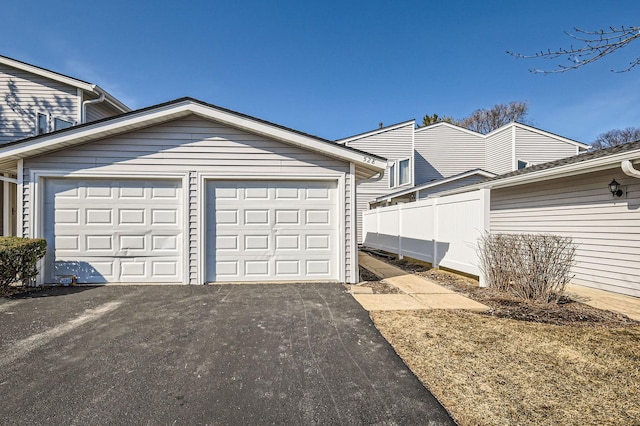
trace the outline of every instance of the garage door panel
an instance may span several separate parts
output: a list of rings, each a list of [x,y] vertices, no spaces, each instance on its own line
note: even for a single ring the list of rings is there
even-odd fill
[[[90,258],[85,258],[79,257],[75,260],[56,260],[54,266],[54,272],[56,276],[69,276],[73,275],[77,276],[80,280],[79,282],[88,283],[101,283],[115,281],[117,277],[117,270],[116,266],[112,260],[105,260],[101,261]]]
[[[207,281],[311,280],[338,280],[338,207],[336,182],[318,181],[291,181],[235,182],[211,181],[207,184],[206,204],[207,208]]]
[[[50,252],[56,263],[47,279],[53,281],[57,275],[76,275],[79,282],[95,283],[104,282],[180,282],[182,267],[183,215],[181,182],[177,180],[151,180],[51,179],[46,181],[45,208],[45,236],[51,243]]]

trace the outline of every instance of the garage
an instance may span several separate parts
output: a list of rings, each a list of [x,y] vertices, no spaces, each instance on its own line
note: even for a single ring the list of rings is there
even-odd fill
[[[44,236],[49,242],[46,281],[59,282],[64,277],[75,276],[78,283],[135,282],[176,283],[184,281],[182,260],[184,227],[183,210],[183,194],[180,180],[146,179],[86,179],[46,178],[45,184],[43,226]]]
[[[256,181],[212,181],[206,183],[206,282],[298,281],[337,281],[339,277],[339,209],[337,181],[292,181],[288,180]]]
[[[385,159],[325,139],[190,98],[181,98],[107,119],[36,136],[0,146],[0,166],[16,175],[16,234],[30,238],[45,238],[48,249],[35,285],[62,284],[74,276],[80,284],[122,283],[199,284],[234,282],[358,282],[356,188],[358,181],[381,178],[388,164]],[[10,214],[9,206],[3,206],[3,214]]]

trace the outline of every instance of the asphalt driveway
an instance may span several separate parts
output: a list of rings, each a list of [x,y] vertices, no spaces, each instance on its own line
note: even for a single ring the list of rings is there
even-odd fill
[[[292,285],[178,286],[117,286],[46,290],[24,298],[0,301],[0,418],[3,424],[63,424],[67,425],[106,424],[252,424],[400,424],[453,424],[447,413],[407,368],[374,327],[367,314],[340,285],[322,284]]]

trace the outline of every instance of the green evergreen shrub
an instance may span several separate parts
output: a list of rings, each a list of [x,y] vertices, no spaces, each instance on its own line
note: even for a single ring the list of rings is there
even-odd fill
[[[14,237],[0,237],[0,293],[5,293],[10,285],[17,283],[24,285],[29,284],[39,273],[37,266],[38,262],[46,253],[46,240],[42,239],[34,239]]]

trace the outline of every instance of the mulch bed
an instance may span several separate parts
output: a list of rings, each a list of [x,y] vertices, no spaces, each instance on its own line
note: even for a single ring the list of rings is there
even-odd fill
[[[409,262],[405,260],[391,259],[369,253],[374,257],[410,272],[432,280],[445,287],[455,291],[490,307],[490,311],[483,313],[485,315],[531,322],[580,327],[616,327],[639,326],[640,322],[631,319],[619,313],[595,308],[572,299],[567,296],[562,296],[557,303],[543,303],[527,301],[514,297],[507,293],[479,287],[476,280],[442,270],[431,269],[426,266]]]

